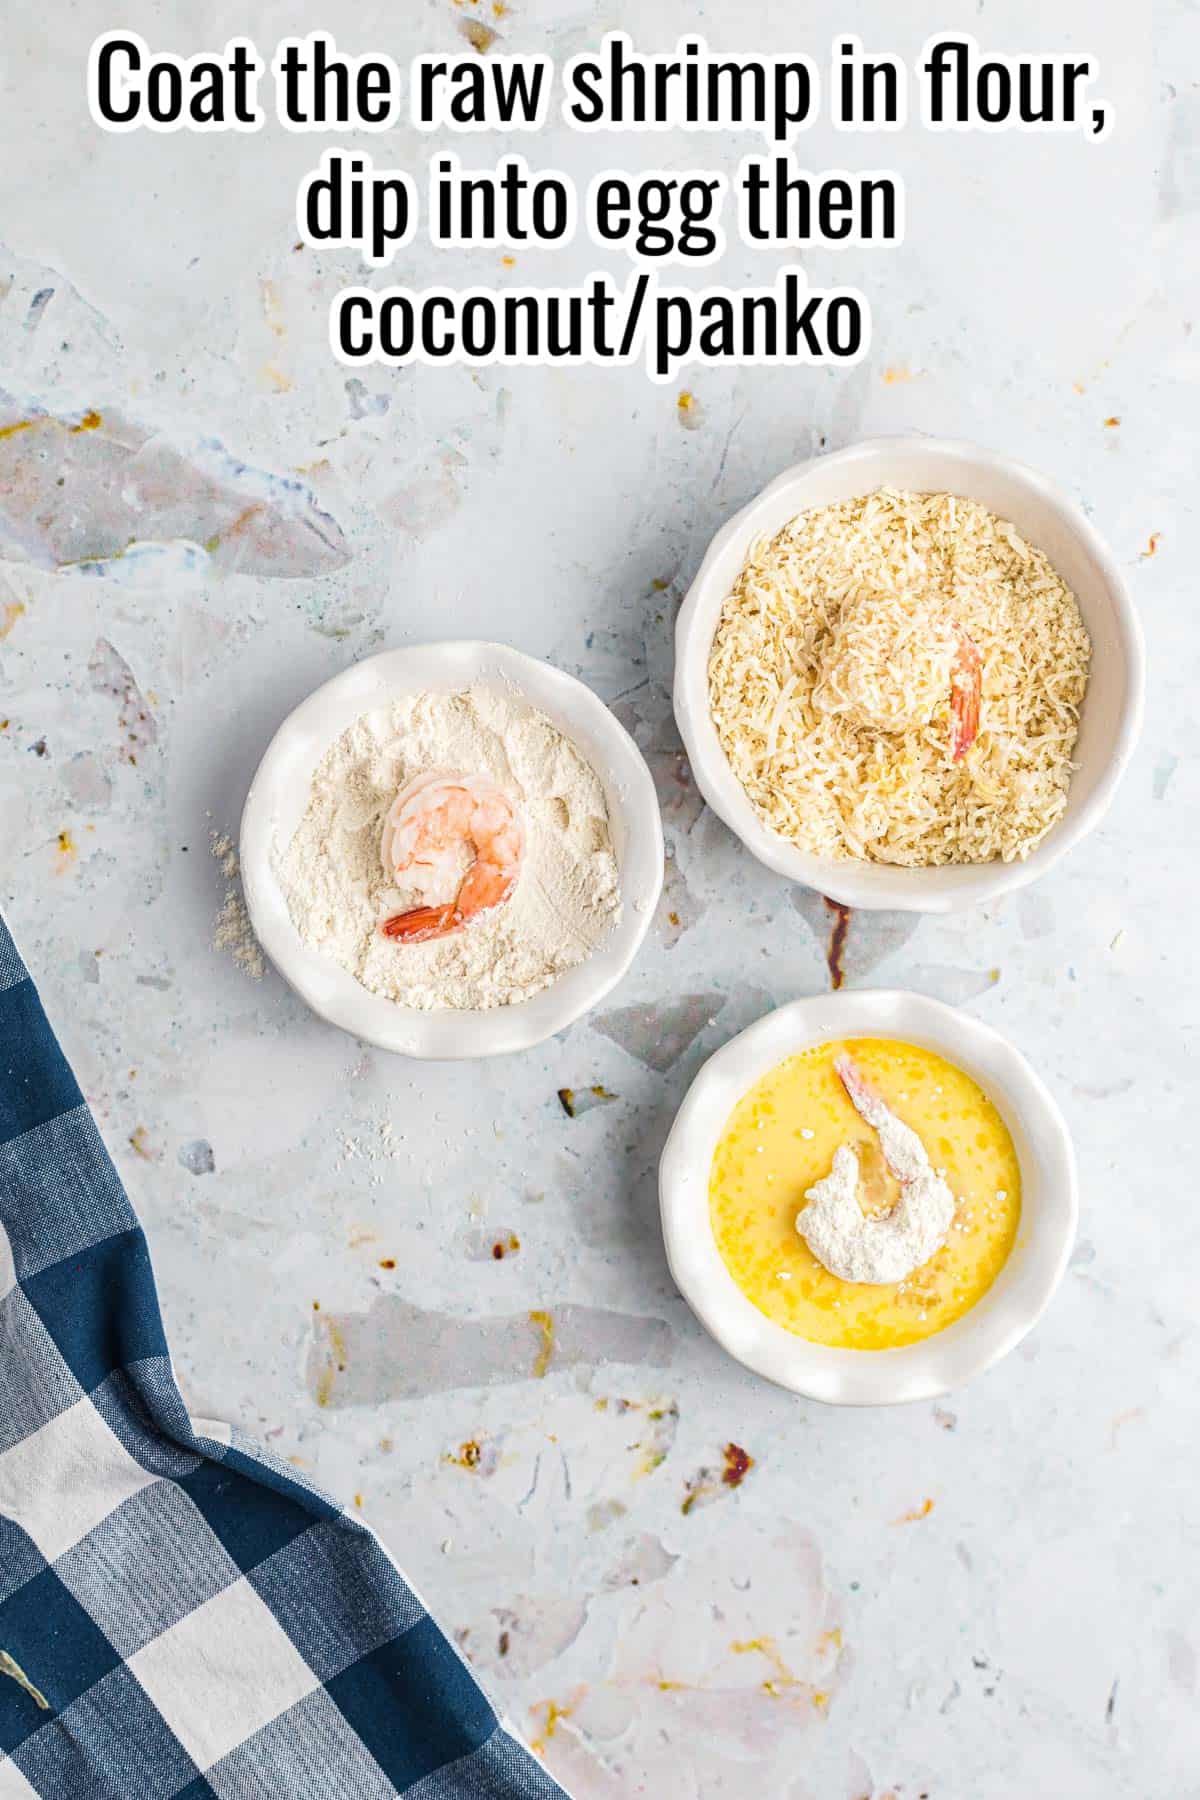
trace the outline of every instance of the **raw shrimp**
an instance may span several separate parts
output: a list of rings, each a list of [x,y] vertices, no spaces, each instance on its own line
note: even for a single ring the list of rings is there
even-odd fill
[[[932,1257],[944,1242],[954,1218],[955,1200],[944,1179],[933,1170],[921,1139],[870,1090],[853,1061],[842,1055],[833,1065],[856,1111],[877,1134],[882,1155],[901,1188],[897,1203],[885,1216],[867,1217],[858,1201],[859,1159],[852,1145],[840,1145],[835,1152],[831,1172],[806,1192],[807,1205],[798,1216],[795,1225],[819,1263],[845,1281],[884,1285],[900,1282]]]
[[[387,918],[380,927],[384,935],[410,944],[446,936],[479,915],[506,902],[518,884],[525,844],[524,826],[509,796],[494,782],[482,775],[432,775],[422,776],[401,791],[387,814],[380,845],[385,871],[392,879],[419,874],[425,879],[440,876],[443,890],[459,877],[465,851],[473,858],[451,901],[417,906]]]
[[[966,754],[977,736],[980,717],[982,657],[976,645],[961,626],[957,626],[958,643],[951,675],[951,747],[953,759],[957,762]]]

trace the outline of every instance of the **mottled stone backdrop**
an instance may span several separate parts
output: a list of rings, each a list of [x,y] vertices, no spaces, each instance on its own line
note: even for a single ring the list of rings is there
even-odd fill
[[[295,248],[293,188],[324,142],[313,136],[103,136],[86,117],[82,70],[93,35],[121,23],[180,53],[330,25],[348,50],[509,49],[571,54],[621,26],[652,50],[699,26],[721,50],[824,50],[847,16],[829,0],[708,0],[434,0],[415,6],[52,0],[11,8],[0,53],[0,896],[148,1229],[181,1383],[193,1413],[239,1421],[365,1512],[512,1717],[581,1800],[885,1800],[1171,1800],[1200,1793],[1194,1453],[1198,1258],[1195,902],[1197,473],[1198,26],[1189,0],[1143,9],[1108,0],[912,0],[853,9],[866,43],[913,58],[932,29],[969,28],[992,50],[1094,51],[1117,118],[1111,139],[808,135],[806,165],[894,166],[909,184],[909,235],[902,249],[814,254],[812,279],[857,282],[874,300],[875,352],[851,372],[699,370],[657,389],[636,369],[347,372],[326,351],[327,302],[362,270],[354,254]],[[826,985],[831,913],[753,863],[696,799],[669,715],[672,617],[711,532],[785,464],[863,434],[916,429],[971,436],[1041,466],[1084,503],[1126,567],[1152,649],[1146,740],[1106,826],[1036,890],[948,920],[849,919],[846,982],[904,984],[969,1008],[1013,1036],[1055,1087],[1078,1138],[1084,1223],[1068,1280],[1042,1327],[1010,1361],[946,1403],[887,1412],[823,1411],[751,1381],[700,1332],[670,1284],[656,1220],[655,1163],[675,1105],[705,1055],[769,1007]],[[657,773],[669,842],[668,886],[649,946],[604,1010],[537,1052],[491,1064],[421,1067],[369,1051],[311,1019],[247,942],[230,847],[253,766],[284,713],[316,684],[373,649],[449,634],[498,636],[581,674],[629,723]],[[516,147],[582,178],[605,163],[735,166],[750,138],[579,137],[555,128]],[[560,253],[519,251],[511,279],[576,280],[601,258],[584,242]],[[449,272],[418,240],[392,276],[417,287]],[[503,282],[499,251],[456,254],[454,280]],[[734,248],[719,278],[769,280],[775,257]],[[439,143],[400,129],[387,149],[415,169]],[[513,145],[471,139],[477,161]]]

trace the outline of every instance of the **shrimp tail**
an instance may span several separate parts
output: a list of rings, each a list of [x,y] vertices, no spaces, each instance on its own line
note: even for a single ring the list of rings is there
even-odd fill
[[[876,1132],[883,1157],[890,1171],[901,1184],[902,1189],[929,1170],[928,1158],[924,1146],[916,1133],[895,1115],[869,1084],[850,1057],[844,1054],[835,1059],[834,1068],[856,1112]]]
[[[420,942],[446,935],[457,928],[461,918],[456,901],[442,906],[421,906],[394,915],[385,920],[380,928],[384,936],[410,943]]]
[[[975,741],[980,723],[982,656],[967,632],[958,627],[958,645],[951,673],[951,748],[953,760],[961,760]]]
[[[855,1064],[848,1055],[842,1054],[834,1061],[834,1069],[855,1109],[867,1123],[874,1125],[875,1119],[872,1115],[878,1115],[880,1104]]]

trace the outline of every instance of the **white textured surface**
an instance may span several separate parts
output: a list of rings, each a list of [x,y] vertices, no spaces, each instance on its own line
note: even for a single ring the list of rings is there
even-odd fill
[[[1194,1432],[1197,1255],[1194,905],[1197,373],[1193,320],[1200,193],[1195,12],[1177,0],[1150,16],[1111,0],[859,7],[853,23],[867,42],[912,56],[932,28],[967,27],[992,48],[1095,51],[1119,117],[1107,144],[1014,137],[806,138],[807,163],[894,163],[909,180],[909,239],[903,249],[812,256],[812,278],[858,280],[875,301],[876,353],[853,372],[695,372],[693,430],[637,370],[346,373],[326,353],[326,304],[356,259],[293,251],[292,190],[321,147],[314,137],[101,137],[83,108],[83,57],[112,10],[86,0],[71,8],[17,8],[5,36],[0,124],[0,382],[15,394],[123,418],[124,462],[105,433],[0,440],[0,509],[12,559],[1,566],[0,895],[149,1231],[176,1361],[191,1411],[240,1420],[364,1509],[520,1727],[546,1741],[547,1759],[580,1796],[805,1800],[1170,1797],[1199,1793]],[[1144,743],[1105,826],[1035,889],[948,920],[852,919],[848,971],[945,997],[1000,1025],[1046,1074],[1072,1122],[1082,1162],[1082,1239],[1063,1291],[1023,1350],[951,1401],[889,1413],[823,1411],[758,1385],[707,1341],[670,1287],[656,1217],[653,1167],[678,1097],[706,1053],[771,1004],[824,985],[824,908],[752,862],[681,783],[667,706],[672,610],[715,526],[783,466],[822,446],[909,427],[977,438],[1041,467],[1086,505],[1127,569],[1150,640],[1150,695]],[[412,1068],[323,1027],[271,976],[257,984],[209,945],[223,889],[207,834],[234,828],[251,770],[281,716],[311,687],[369,650],[444,634],[449,626],[558,660],[620,703],[660,776],[673,861],[653,942],[597,1019],[512,1062]],[[350,25],[319,6],[167,7],[131,0],[122,21],[175,51],[340,22],[347,49],[455,49],[462,12],[440,1],[411,15],[367,0]],[[568,54],[622,24],[658,49],[698,21],[683,5],[533,0],[498,21],[508,47]],[[717,47],[824,49],[843,9],[720,0],[699,17]],[[549,134],[535,158],[583,174],[605,162],[735,162],[745,144]],[[111,579],[35,565],[116,553],[130,534],[129,490],[159,479],[142,531],[215,549],[120,561]],[[72,475],[52,530],[8,486],[61,448],[102,473]],[[249,499],[280,491],[239,464],[307,481],[321,510],[233,525]],[[518,274],[571,280],[597,259],[582,243],[561,256],[518,251]],[[696,1479],[732,1440],[756,1459],[739,1490]],[[595,1081],[619,1096],[568,1121],[554,1091]],[[557,1348],[543,1380],[531,1309],[554,1316]],[[736,250],[721,279],[768,274],[773,260]],[[497,252],[459,258],[460,280],[497,278]],[[436,259],[413,245],[397,277],[430,280]],[[409,163],[436,146],[402,130],[389,148]],[[348,1366],[325,1369],[331,1316]]]

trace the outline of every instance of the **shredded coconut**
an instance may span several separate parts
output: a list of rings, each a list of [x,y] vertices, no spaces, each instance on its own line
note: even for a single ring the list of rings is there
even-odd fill
[[[948,495],[882,490],[798,515],[773,538],[755,542],[721,613],[709,665],[710,707],[724,752],[764,824],[813,854],[916,866],[1024,858],[1064,811],[1091,649],[1074,597],[1043,554],[1026,543],[1012,525],[978,503]],[[960,760],[954,758],[950,703],[954,655],[962,630],[983,658],[979,736]]]
[[[619,876],[602,785],[575,745],[513,689],[476,687],[464,692],[405,696],[356,720],[331,747],[314,773],[308,807],[291,843],[276,856],[277,868],[294,924],[305,942],[333,957],[368,989],[408,1007],[488,1009],[525,1000],[583,961],[620,916]],[[432,772],[484,775],[497,782],[520,808],[527,834],[520,876],[511,898],[443,937],[408,944],[383,936],[382,920],[417,901],[438,901],[453,897],[399,889],[384,871],[379,850],[385,818],[399,790],[421,775]]]

